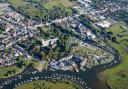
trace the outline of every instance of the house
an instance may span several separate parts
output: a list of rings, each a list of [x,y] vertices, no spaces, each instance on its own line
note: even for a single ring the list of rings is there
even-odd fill
[[[55,43],[57,43],[55,42],[59,39],[58,38],[55,38],[47,40],[42,39],[42,44],[44,47],[49,45],[53,45]]]
[[[103,21],[97,22],[96,25],[103,28],[109,28],[111,26],[111,22],[110,24],[108,21],[104,20]]]
[[[0,38],[3,38],[3,34],[0,34]]]
[[[91,31],[87,31],[87,35],[91,37],[93,39],[97,38],[96,37]]]
[[[0,63],[1,65],[4,61],[5,60],[0,58]]]
[[[7,32],[14,28],[14,26],[8,23],[5,25],[5,31]]]
[[[73,53],[72,55],[70,55],[59,60],[60,62],[65,60],[69,60],[73,57]]]

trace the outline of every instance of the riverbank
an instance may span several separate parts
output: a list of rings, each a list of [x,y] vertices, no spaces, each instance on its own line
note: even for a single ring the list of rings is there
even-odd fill
[[[97,73],[97,77],[99,81],[99,82],[102,86],[103,88],[101,89],[109,89],[106,84],[106,77],[107,79],[106,73],[102,71],[102,72]]]
[[[5,86],[4,87],[3,89],[7,89],[12,87],[13,89],[14,85],[22,84],[24,82],[29,80],[30,81],[34,81],[30,79],[36,77],[40,77],[38,78],[42,79],[46,78],[44,77],[49,78],[55,74],[63,76],[67,75],[65,76],[69,77],[68,76],[72,78],[73,75],[74,77],[79,79],[78,84],[82,85],[81,83],[85,82],[86,85],[84,85],[85,89],[89,89],[85,87],[91,87],[91,89],[108,89],[105,84],[105,79],[104,81],[105,76],[101,75],[103,76],[101,78],[97,77],[97,73],[102,72],[100,71],[104,70],[104,68],[102,67],[106,66],[105,70],[106,68],[111,67],[109,66],[112,62],[112,65],[111,66],[116,65],[117,62],[114,64],[114,60],[110,63],[108,63],[104,65],[101,65],[91,69],[87,69],[84,73],[84,71],[77,72],[71,71],[49,71],[43,70],[42,72],[38,72],[36,69],[37,72],[33,72],[36,70],[32,68],[30,68],[30,67],[25,70],[25,71],[20,74],[4,80],[7,82],[3,82],[1,83]],[[115,59],[116,61],[119,57],[118,56],[118,52],[117,52],[113,49],[113,51],[115,51]],[[8,80],[10,81],[8,84]]]
[[[18,74],[22,72],[24,72],[22,71],[26,68],[25,67],[19,68],[16,66],[15,65],[11,66],[2,68],[0,68],[0,78],[6,78],[17,75]]]
[[[122,61],[121,62],[118,66],[114,67],[115,68],[108,69],[105,71],[107,76],[107,80],[106,81],[108,85],[108,87],[109,85],[111,89],[128,89],[127,87],[128,83],[128,79],[127,81],[128,77],[128,69],[127,71],[128,65],[128,54],[123,50],[119,50],[122,49],[122,45],[121,44],[117,44],[113,43],[114,46],[115,44],[115,46],[118,50],[121,56]]]
[[[45,89],[43,88],[52,89],[78,89],[80,88],[76,85],[70,82],[60,81],[48,81],[44,80],[46,81],[42,80],[38,80],[34,81],[27,83],[24,84],[14,88],[15,89],[38,89],[36,88]]]
[[[128,89],[127,87],[128,83],[128,69],[127,71],[128,65],[128,49],[127,51],[128,44],[128,40],[127,42],[128,38],[128,26],[125,24],[119,23],[121,24],[117,24],[109,29],[106,30],[113,33],[112,38],[113,36],[115,37],[117,42],[115,42],[109,41],[110,44],[118,51],[121,56],[121,63],[113,68],[109,68],[105,70],[106,76],[107,76],[106,81],[107,85],[110,86],[111,89]]]
[[[108,87],[106,85],[106,76],[103,75],[105,74],[101,74],[98,76],[97,77],[98,73],[107,68],[109,68],[118,64],[119,62],[120,64],[120,56],[117,50],[112,47],[113,46],[107,45],[111,48],[112,52],[111,52],[114,56],[114,60],[110,62],[105,64],[101,64],[96,67],[95,67],[91,69],[86,69],[86,71],[75,72],[73,71],[57,71],[59,70],[53,71],[47,70],[47,71],[45,70],[41,72],[39,72],[36,70],[37,72],[33,72],[35,71],[35,69],[29,67],[28,69],[20,74],[4,80],[7,82],[3,82],[4,88],[2,89],[14,88],[15,84],[16,85],[18,86],[20,84],[21,84],[26,81],[34,81],[32,80],[30,79],[32,78],[39,77],[40,79],[49,78],[55,74],[59,75],[64,76],[66,75],[68,78],[68,75],[71,79],[72,77],[73,76],[78,79],[79,79],[78,84],[82,85],[83,82],[85,82],[84,89],[89,89],[85,87],[91,87],[91,89],[108,89]],[[91,43],[89,44],[91,44],[105,50],[109,52],[110,50],[107,49],[101,46],[96,43],[89,42]],[[36,65],[34,65],[35,63],[34,64],[30,62],[28,63],[32,65],[30,66],[36,67],[40,65],[37,62]],[[10,81],[8,84],[8,80]],[[52,77],[53,79],[54,77]]]

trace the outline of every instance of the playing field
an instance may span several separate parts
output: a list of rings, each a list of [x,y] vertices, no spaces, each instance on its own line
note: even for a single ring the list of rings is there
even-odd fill
[[[54,0],[50,1],[44,4],[43,6],[48,9],[52,9],[54,5],[55,6],[63,6],[68,8],[69,7],[73,6],[74,3],[68,0]]]

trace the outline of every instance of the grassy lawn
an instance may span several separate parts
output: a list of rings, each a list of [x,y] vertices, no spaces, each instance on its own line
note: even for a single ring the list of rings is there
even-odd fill
[[[9,1],[13,7],[17,8],[21,7],[19,8],[24,8],[28,3],[23,0],[9,0]],[[37,8],[33,6],[32,6],[28,8],[26,8],[24,9],[27,14],[31,16],[33,16],[37,13],[41,14]]]
[[[9,0],[9,1],[13,6],[17,7],[27,4],[22,0]]]
[[[39,71],[41,72],[43,69],[47,69],[49,61],[45,61],[43,64],[40,62],[38,62],[34,68],[35,68]]]
[[[111,27],[112,28],[107,29],[107,32],[112,32],[114,34],[112,36],[116,37],[118,43],[119,41],[119,43],[122,42],[124,40],[128,40],[128,28],[127,30],[128,26],[125,25],[127,24],[119,23],[121,24],[116,24]]]
[[[0,68],[0,78],[6,78],[20,73],[23,71],[25,67],[21,68],[19,68],[16,66],[12,66],[8,67]],[[13,74],[6,76],[6,75],[8,71],[12,71],[15,70],[15,74]]]
[[[43,64],[43,69],[47,69],[49,62],[50,61],[45,61],[44,66]]]
[[[19,68],[19,67],[15,65],[6,67],[0,68],[0,78],[7,78],[13,76],[22,72],[29,64],[33,64],[33,67],[36,68],[39,64],[39,62],[38,61],[28,60],[23,62],[26,63],[24,64],[26,65],[21,68]],[[7,72],[11,71],[11,74]],[[16,73],[13,72],[14,70],[15,72]]]
[[[121,42],[117,43],[115,43],[111,41],[110,40],[110,44],[118,50],[121,56],[122,60],[122,62],[117,66],[113,68],[109,69],[106,70],[107,78],[107,84],[113,89],[128,89],[127,87],[128,83],[128,68],[127,70],[128,66],[128,52],[126,52],[125,47],[128,46],[128,42],[125,40],[123,40],[125,37],[119,37],[117,38],[121,40],[116,40],[118,41],[122,40]],[[115,37],[117,37],[117,34],[119,34],[125,30],[122,28],[121,29],[119,24],[119,27],[117,23],[116,25],[115,25],[108,30],[111,30],[113,32]],[[124,33],[125,35],[128,31],[125,31]]]
[[[54,0],[50,1],[44,4],[43,6],[48,9],[51,9],[55,6],[63,6],[68,8],[69,7],[73,6],[73,2],[72,2],[68,0]]]
[[[19,86],[13,89],[80,89],[79,88],[77,86],[72,84],[72,83],[58,82],[52,82],[40,80],[38,80],[36,81],[30,82],[23,85]],[[77,88],[76,88],[76,87],[77,87]]]
[[[41,14],[38,9],[34,7],[30,7],[29,9],[26,9],[26,13],[27,11],[30,15],[38,13]]]
[[[108,33],[109,31],[113,32],[114,35],[116,35],[122,32],[124,30],[122,29],[120,24],[116,24],[114,25],[108,29],[107,28]]]
[[[68,0],[52,0],[45,3],[42,3],[42,7],[43,6],[47,9],[51,9],[55,6],[65,6],[63,7],[68,8],[74,5],[74,3]],[[23,0],[9,0],[9,1],[12,5],[13,6],[18,7],[23,6],[27,4],[29,4],[29,3]]]
[[[49,21],[57,18],[61,18],[66,16],[70,16],[73,12],[74,11],[70,8],[68,7],[71,7],[74,3],[68,0],[48,0],[50,1],[46,0],[31,0],[31,3],[30,0],[9,0],[8,2],[10,3],[14,10],[18,11],[19,12],[23,15],[33,19],[40,20],[44,21],[44,22],[49,20]],[[57,7],[54,7],[55,6]]]

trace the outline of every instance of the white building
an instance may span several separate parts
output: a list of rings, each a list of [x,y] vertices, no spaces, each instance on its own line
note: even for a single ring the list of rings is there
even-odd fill
[[[100,27],[107,28],[109,28],[111,25],[112,24],[105,20],[103,21],[97,22],[96,25]]]
[[[43,38],[42,43],[43,46],[47,46],[51,44],[51,45],[55,43],[58,39],[59,38],[52,38],[54,39],[44,40]]]

